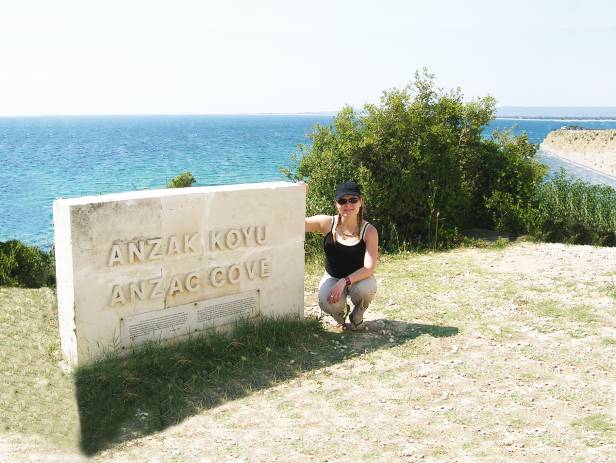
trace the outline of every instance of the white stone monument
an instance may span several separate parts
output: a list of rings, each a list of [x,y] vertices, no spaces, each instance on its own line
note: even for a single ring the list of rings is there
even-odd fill
[[[289,314],[303,315],[305,188],[300,185],[283,182],[154,190],[55,200],[53,207],[54,218],[59,324],[63,355],[73,365],[83,364],[108,352],[121,352],[144,341],[177,338],[212,327],[227,325],[240,318],[249,318],[259,314],[270,316]]]

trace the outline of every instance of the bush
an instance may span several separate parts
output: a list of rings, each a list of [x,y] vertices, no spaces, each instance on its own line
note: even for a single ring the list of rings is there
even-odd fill
[[[616,246],[616,190],[606,185],[595,185],[570,177],[562,170],[537,189],[532,206],[528,211],[527,224],[530,234],[537,238],[545,241],[612,246]]]
[[[501,228],[516,231],[524,223],[521,216],[545,173],[545,168],[534,159],[536,148],[525,136],[515,137],[510,133],[496,133],[488,140],[483,137],[483,129],[495,115],[494,101],[490,96],[464,103],[460,89],[447,92],[435,88],[434,77],[425,71],[416,74],[414,82],[404,88],[384,92],[379,105],[367,104],[360,113],[347,106],[337,116],[330,127],[316,126],[311,135],[312,147],[300,146],[296,171],[289,176],[297,180],[309,180],[307,214],[334,212],[333,193],[337,183],[351,179],[358,181],[363,188],[368,218],[379,230],[381,245],[386,250],[397,250],[410,245],[446,246],[459,241],[458,230],[471,227]]]
[[[484,141],[488,149],[479,151],[479,155],[472,158],[477,164],[467,166],[467,170],[473,175],[474,197],[473,207],[476,212],[476,226],[511,232],[515,234],[526,232],[527,212],[529,206],[547,171],[547,167],[540,164],[533,159],[537,148],[529,142],[526,134],[515,137],[511,131],[497,132],[492,133],[492,139]]]
[[[192,173],[188,172],[183,172],[175,177],[167,184],[166,188],[178,188],[191,187],[196,181],[196,180]]]
[[[0,286],[16,286],[32,288],[38,288],[44,286],[55,286],[55,267],[53,251],[48,253],[34,246],[28,246],[16,240],[12,240],[5,242],[0,242]]]

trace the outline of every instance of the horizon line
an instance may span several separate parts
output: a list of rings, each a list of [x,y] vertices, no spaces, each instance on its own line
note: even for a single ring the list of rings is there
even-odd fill
[[[279,112],[245,112],[223,113],[69,113],[31,114],[22,114],[0,115],[0,119],[19,118],[71,117],[150,117],[173,116],[181,117],[192,116],[307,116],[312,115],[333,116],[338,114],[341,110],[326,110],[322,111]],[[504,109],[522,108],[534,110],[541,109],[579,109],[616,110],[616,106],[524,106],[505,105],[495,107],[496,111]],[[538,117],[536,116],[525,116],[519,115],[496,116],[496,118],[529,117]],[[570,114],[559,116],[543,116],[546,118],[573,117]],[[355,110],[362,110],[362,108],[352,108]]]

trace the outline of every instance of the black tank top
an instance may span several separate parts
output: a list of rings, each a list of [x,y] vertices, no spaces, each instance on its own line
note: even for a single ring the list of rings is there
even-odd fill
[[[325,267],[328,274],[336,278],[343,278],[349,275],[364,266],[364,260],[366,248],[364,237],[368,222],[363,222],[360,232],[360,238],[357,244],[351,245],[345,245],[334,239],[333,232],[338,218],[334,216],[329,233],[324,237]]]

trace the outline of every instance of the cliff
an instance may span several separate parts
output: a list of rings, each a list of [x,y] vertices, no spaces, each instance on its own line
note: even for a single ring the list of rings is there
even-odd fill
[[[616,177],[616,129],[594,130],[571,128],[563,128],[549,133],[540,146],[542,150],[576,163],[596,170],[608,175]]]

